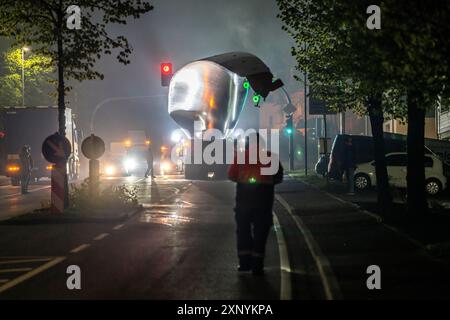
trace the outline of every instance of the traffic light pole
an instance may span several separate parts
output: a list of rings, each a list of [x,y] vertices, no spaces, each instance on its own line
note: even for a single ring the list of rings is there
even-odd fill
[[[294,151],[294,132],[296,131],[293,131],[289,136],[289,169],[290,171],[294,170],[294,156],[295,158]],[[289,117],[289,122],[293,129],[293,115],[292,113]]]
[[[293,115],[295,111],[295,107],[292,104],[291,98],[285,88],[281,87],[283,88],[281,88],[287,100],[288,104],[284,109],[284,111],[286,114],[286,124],[288,128],[291,128],[291,132],[287,133],[289,134],[289,169],[290,171],[294,170],[294,156],[295,158],[294,141],[295,129],[293,123]],[[292,107],[292,110],[288,110],[291,109]]]

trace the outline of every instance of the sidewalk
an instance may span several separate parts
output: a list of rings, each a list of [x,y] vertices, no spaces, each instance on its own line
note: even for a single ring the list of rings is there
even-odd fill
[[[10,183],[10,178],[9,178],[5,176],[0,176],[0,186],[9,185]]]
[[[426,250],[411,239],[382,223],[373,216],[359,209],[355,206],[330,194],[299,181],[287,180],[278,190],[278,199],[275,210],[291,210],[294,215],[298,217],[305,229],[303,233],[309,233],[317,248],[315,254],[317,263],[321,265],[325,271],[324,275],[330,283],[337,282],[336,295],[348,299],[392,299],[423,298],[427,299],[449,297],[450,273],[449,265],[431,257]],[[366,271],[370,265],[378,265],[381,270],[381,290],[368,290],[366,283],[369,276]]]

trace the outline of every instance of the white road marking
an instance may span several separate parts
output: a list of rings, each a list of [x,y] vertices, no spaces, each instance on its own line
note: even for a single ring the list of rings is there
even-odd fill
[[[21,283],[26,280],[31,278],[59,263],[66,259],[66,257],[57,257],[45,264],[33,270],[14,279],[5,283],[4,285],[0,286],[0,293],[1,293]]]
[[[0,279],[0,283],[5,283],[9,281],[9,279]]]
[[[49,261],[53,258],[34,258],[30,259],[22,259],[4,260],[0,260],[0,264],[12,264],[21,263],[38,262]]]
[[[303,222],[299,216],[293,214],[293,211],[290,205],[280,195],[276,194],[276,198],[281,204],[288,212],[292,218],[303,235],[306,243],[309,249],[318,269],[319,273],[325,292],[325,296],[327,300],[341,299],[342,295],[337,281],[329,261],[326,257],[322,252],[319,245],[315,240],[310,231]]]
[[[108,233],[103,233],[99,235],[94,238],[95,241],[98,241],[103,239],[109,235]]]
[[[273,212],[274,216],[274,227],[278,245],[279,249],[280,261],[281,277],[280,296],[280,300],[292,300],[291,274],[291,269],[290,264],[285,238],[280,224],[275,212]]]
[[[90,244],[83,244],[75,248],[70,251],[72,253],[77,253],[88,248],[89,246],[90,248]]]
[[[118,224],[120,225],[115,225],[117,226],[113,227],[113,230],[117,230],[121,229],[124,225],[125,224]]]
[[[8,273],[19,272],[23,272],[32,270],[32,268],[12,268],[8,269],[0,269],[0,273]]]

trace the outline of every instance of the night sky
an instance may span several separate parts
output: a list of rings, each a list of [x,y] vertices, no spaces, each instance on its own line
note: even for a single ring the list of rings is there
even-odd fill
[[[288,82],[293,64],[293,59],[289,53],[292,42],[281,28],[281,23],[276,17],[278,11],[275,1],[267,0],[228,1],[212,0],[152,0],[155,9],[138,20],[130,20],[128,25],[113,25],[110,30],[114,33],[126,35],[134,50],[130,58],[132,62],[126,66],[119,64],[113,56],[104,56],[96,66],[105,76],[105,80],[87,81],[75,88],[77,100],[71,102],[79,116],[79,121],[87,135],[89,131],[89,121],[93,108],[104,99],[119,96],[143,96],[167,93],[168,89],[160,86],[160,62],[171,61],[176,69],[193,60],[231,51],[246,51],[255,54],[268,64],[274,74]],[[147,99],[137,99],[107,103],[99,110],[95,123],[95,131],[107,140],[116,141],[122,139],[128,130],[145,130],[156,142],[161,137],[168,136],[176,126],[167,114],[167,99],[162,97]],[[258,110],[249,103],[242,115],[240,126],[254,125]]]

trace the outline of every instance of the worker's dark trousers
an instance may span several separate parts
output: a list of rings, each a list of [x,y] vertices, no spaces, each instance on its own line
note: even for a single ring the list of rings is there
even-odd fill
[[[239,206],[235,208],[235,218],[237,226],[237,247],[240,264],[248,264],[250,259],[256,259],[263,263],[267,238],[271,227],[273,223],[272,211],[272,207],[267,208],[255,207],[243,207]]]
[[[27,175],[26,173],[21,175],[21,192],[23,193],[27,193],[28,191],[28,187],[30,179],[30,175],[29,172]]]
[[[148,162],[148,167],[145,173],[145,177],[148,177],[149,175],[154,176],[153,164],[151,163],[150,165]]]

